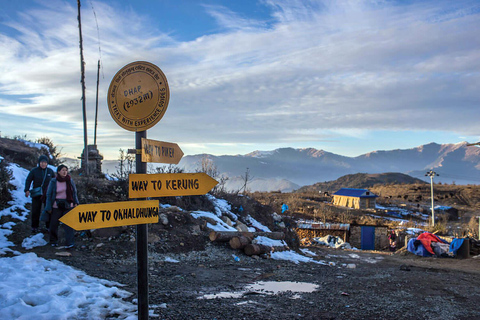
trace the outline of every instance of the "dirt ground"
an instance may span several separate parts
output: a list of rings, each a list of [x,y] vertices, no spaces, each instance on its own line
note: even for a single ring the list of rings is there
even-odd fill
[[[207,232],[195,230],[190,237],[191,225],[186,228],[179,225],[167,230],[150,225],[149,232],[149,258],[149,306],[158,319],[401,319],[480,319],[480,259],[422,258],[409,253],[397,254],[334,249],[323,247],[308,247],[315,254],[314,259],[323,263],[300,263],[256,257],[250,257],[229,248],[227,244],[209,242]],[[57,253],[65,251],[47,246],[27,250],[47,259],[56,259],[81,270],[92,276],[115,281],[125,285],[124,289],[134,293],[130,299],[136,298],[137,286],[137,268],[135,240],[135,227],[126,227],[101,234],[76,232],[76,247],[70,250],[71,256],[58,256]],[[21,245],[22,239],[29,236],[29,220],[18,223],[10,240],[15,243],[14,251],[27,252]],[[275,284],[291,290],[275,294],[249,287],[258,283],[267,285]],[[312,292],[295,292],[298,286],[302,288],[312,283],[318,287]],[[241,261],[234,260],[232,254],[236,254]]]

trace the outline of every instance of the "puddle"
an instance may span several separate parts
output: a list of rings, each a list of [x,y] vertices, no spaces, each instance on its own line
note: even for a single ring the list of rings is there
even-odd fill
[[[289,291],[295,293],[308,293],[316,291],[319,287],[318,285],[310,283],[300,282],[294,282],[286,281],[282,282],[272,281],[265,281],[261,282],[257,282],[253,284],[246,286],[243,291],[235,292],[222,292],[215,294],[207,294],[197,298],[198,299],[205,299],[228,298],[240,298],[245,295],[252,295],[256,294],[265,295],[272,295],[280,293]]]

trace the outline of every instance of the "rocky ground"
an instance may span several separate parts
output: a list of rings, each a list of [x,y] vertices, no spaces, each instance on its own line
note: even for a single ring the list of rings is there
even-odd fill
[[[313,247],[308,248],[318,263],[300,263],[256,257],[249,257],[222,244],[209,242],[207,232],[184,220],[168,229],[149,226],[149,253],[149,306],[158,319],[388,319],[479,319],[480,283],[480,259],[423,258],[407,253],[392,255],[386,252],[369,252]],[[125,285],[125,289],[133,293],[132,299],[136,298],[137,287],[136,270],[135,227],[126,227],[105,233],[85,233],[77,232],[75,248],[69,251],[69,256],[57,255],[67,251],[45,246],[28,250],[47,259],[56,259],[84,271],[89,275],[119,282]],[[29,220],[17,224],[11,239],[15,244],[14,251],[27,252],[21,245],[22,239],[29,236]],[[277,285],[282,292],[272,295],[270,285]],[[312,292],[296,292],[306,289],[312,284],[316,286]],[[235,260],[232,254],[239,256],[239,261]]]

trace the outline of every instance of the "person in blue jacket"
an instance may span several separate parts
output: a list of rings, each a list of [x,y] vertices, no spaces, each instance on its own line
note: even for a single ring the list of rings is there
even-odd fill
[[[58,246],[58,233],[59,219],[71,209],[79,204],[76,187],[74,182],[68,172],[68,167],[64,165],[59,165],[57,169],[57,177],[51,180],[47,190],[45,211],[50,214],[50,244],[53,246]],[[64,224],[63,226],[65,233],[65,248],[72,248],[74,245],[74,229]]]
[[[45,196],[50,180],[55,177],[55,173],[52,169],[48,168],[48,157],[44,155],[41,155],[38,160],[38,166],[30,170],[25,182],[25,186],[24,191],[26,197],[32,196],[31,217],[31,223],[32,233],[37,233],[39,230],[39,224],[40,214],[42,210],[42,206],[45,202],[46,198]],[[31,185],[34,188],[41,188],[41,193],[37,194],[31,194],[30,189]],[[50,228],[48,222],[46,222],[46,229]]]

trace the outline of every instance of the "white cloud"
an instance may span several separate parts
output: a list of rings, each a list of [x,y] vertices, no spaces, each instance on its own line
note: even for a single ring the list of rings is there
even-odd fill
[[[102,2],[94,2],[99,28],[90,10],[84,9],[82,19],[87,77],[87,102],[89,118],[89,129],[92,133],[99,32],[103,64],[100,93],[99,145],[108,145],[115,155],[120,147],[126,148],[132,133],[119,129],[111,119],[105,104],[106,90],[113,75],[127,63],[138,60],[150,61],[162,68],[169,81],[171,93],[170,105],[162,121],[148,133],[150,137],[178,143],[212,145],[268,143],[307,139],[307,132],[316,132],[319,139],[344,132],[362,133],[366,130],[445,130],[467,135],[479,135],[477,122],[480,76],[480,29],[479,8],[475,2],[461,1],[453,3],[443,1],[400,4],[371,1],[263,1],[271,10],[271,17],[256,20],[225,7],[205,5],[205,13],[213,17],[222,31],[185,42],[177,41],[159,26],[153,24],[154,18],[130,8],[110,7]],[[82,124],[77,21],[75,5],[64,2],[56,2],[41,9],[22,12],[18,19],[7,24],[16,30],[16,37],[0,36],[0,52],[0,112],[66,122],[81,137]],[[10,95],[30,95],[21,101]]]

